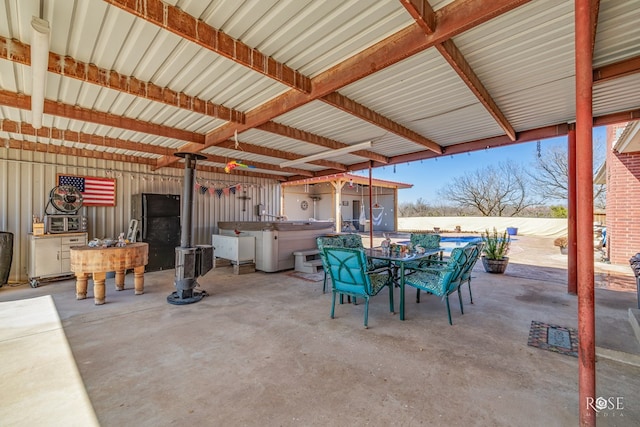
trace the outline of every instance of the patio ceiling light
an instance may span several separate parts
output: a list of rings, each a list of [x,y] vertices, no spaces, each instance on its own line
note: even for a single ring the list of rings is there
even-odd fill
[[[280,163],[280,168],[288,167],[302,163],[307,163],[316,160],[329,158],[359,150],[371,147],[372,142],[370,141],[363,142],[338,149],[326,151],[298,159],[284,162]]]

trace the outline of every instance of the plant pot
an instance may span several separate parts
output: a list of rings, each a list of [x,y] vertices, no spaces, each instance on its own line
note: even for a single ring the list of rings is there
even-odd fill
[[[509,258],[504,256],[502,259],[487,259],[484,255],[482,258],[484,268],[486,272],[494,274],[500,274],[504,273],[508,264]]]
[[[560,247],[560,250],[561,254],[566,255],[568,254],[568,247]]]

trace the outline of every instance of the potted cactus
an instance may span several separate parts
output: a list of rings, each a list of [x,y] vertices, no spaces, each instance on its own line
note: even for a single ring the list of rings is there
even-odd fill
[[[492,233],[488,229],[482,234],[482,238],[484,245],[482,259],[484,268],[486,272],[500,274],[505,272],[509,259],[506,255],[508,252],[511,240],[510,239],[510,235],[505,231],[500,234],[494,226]]]

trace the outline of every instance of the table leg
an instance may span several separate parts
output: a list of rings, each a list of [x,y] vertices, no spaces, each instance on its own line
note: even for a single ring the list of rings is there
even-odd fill
[[[115,274],[115,288],[117,291],[121,291],[125,289],[125,272],[124,270],[122,271],[116,271]]]
[[[405,268],[404,267],[404,263],[401,263],[400,270],[400,320],[405,320],[405,287],[404,272]]]
[[[88,278],[88,274],[80,272],[76,274],[76,299],[81,300],[86,299],[87,292]]]
[[[93,275],[94,287],[94,305],[100,305],[105,304],[105,288],[106,272],[95,273],[94,271]]]
[[[134,268],[134,281],[135,295],[140,295],[144,293],[144,268],[145,270],[144,264],[143,266],[139,266]]]

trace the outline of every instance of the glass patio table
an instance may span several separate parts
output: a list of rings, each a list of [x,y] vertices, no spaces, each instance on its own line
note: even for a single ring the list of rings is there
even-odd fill
[[[400,320],[405,320],[405,291],[404,287],[405,283],[405,264],[409,262],[419,261],[420,260],[438,254],[442,257],[443,248],[428,249],[423,253],[410,252],[401,254],[393,252],[389,253],[385,253],[382,248],[377,247],[375,248],[365,248],[366,257],[391,261],[396,282],[400,288]]]

